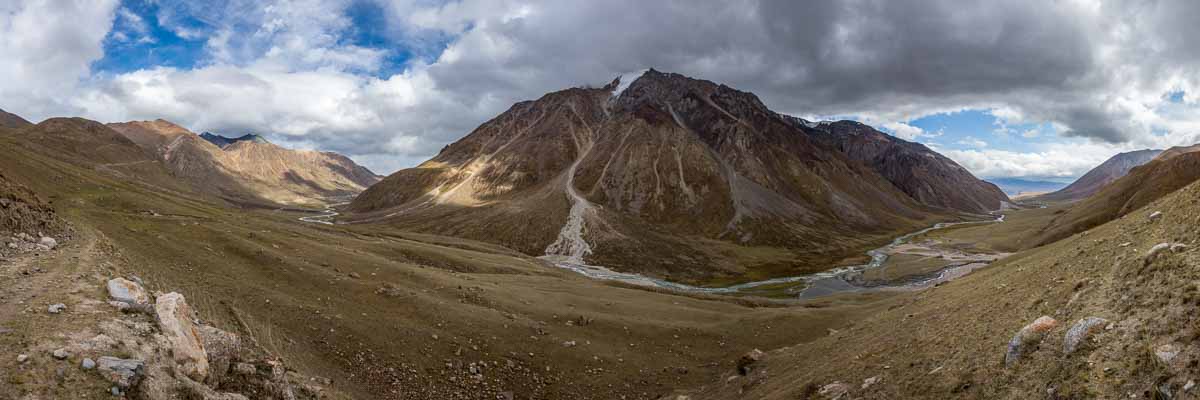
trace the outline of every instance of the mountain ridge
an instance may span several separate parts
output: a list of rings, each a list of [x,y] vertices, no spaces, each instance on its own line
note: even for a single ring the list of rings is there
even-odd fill
[[[1133,168],[1147,163],[1160,154],[1163,150],[1149,149],[1120,153],[1111,157],[1104,162],[1090,170],[1074,182],[1062,189],[1054,192],[1034,197],[1029,200],[1037,201],[1077,201],[1088,197],[1101,190],[1107,185],[1128,174]]]
[[[378,176],[348,158],[335,153],[287,149],[268,142],[255,135],[247,135],[236,139],[223,147],[174,123],[160,119],[153,121],[136,121],[109,125],[154,155],[167,165],[173,174],[205,191],[215,192],[235,202],[270,203],[289,205],[319,205],[334,197],[351,195],[363,190],[378,180]]]

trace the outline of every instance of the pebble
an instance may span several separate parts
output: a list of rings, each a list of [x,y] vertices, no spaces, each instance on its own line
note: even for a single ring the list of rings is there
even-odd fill
[[[29,357],[29,356],[25,354],[21,354],[17,356],[17,362],[19,363],[23,363],[27,361]]]
[[[56,314],[60,313],[64,310],[66,309],[66,305],[62,303],[58,303],[56,304],[50,305],[48,308],[48,312],[52,314]]]
[[[61,348],[54,350],[52,353],[53,357],[60,360],[64,360],[70,357],[71,355],[68,351],[62,348]]]
[[[95,361],[90,358],[84,358],[81,364],[82,368],[86,370],[90,370],[94,368],[95,368],[96,364]]]

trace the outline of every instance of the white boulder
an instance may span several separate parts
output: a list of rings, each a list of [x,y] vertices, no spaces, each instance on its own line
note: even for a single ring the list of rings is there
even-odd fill
[[[107,287],[110,297],[117,301],[129,304],[149,304],[150,298],[140,284],[123,278],[114,278],[107,281]]]
[[[208,360],[199,329],[192,322],[193,312],[187,304],[184,296],[178,293],[173,292],[162,295],[157,298],[155,308],[161,330],[172,346],[174,359],[182,372],[193,379],[202,382],[208,374]]]

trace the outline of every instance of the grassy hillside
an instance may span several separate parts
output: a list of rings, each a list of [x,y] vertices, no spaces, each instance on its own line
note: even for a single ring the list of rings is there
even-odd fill
[[[1020,253],[966,277],[929,290],[905,295],[900,305],[813,342],[771,351],[748,377],[728,371],[726,377],[693,390],[693,399],[776,399],[817,398],[846,390],[851,398],[882,399],[907,398],[968,398],[991,399],[1069,398],[1177,398],[1200,370],[1200,348],[1195,341],[1200,321],[1194,310],[1200,296],[1197,244],[1200,236],[1193,227],[1200,217],[1200,184],[1193,184],[1110,223],[1035,250]],[[1041,340],[1028,340],[1018,360],[1006,367],[1006,347],[1017,332],[1043,315],[1058,321]],[[1064,342],[1068,329],[1087,316],[1106,319],[1072,354],[1064,354]],[[1148,258],[1148,250],[1160,243],[1184,244]],[[1154,210],[1164,213],[1156,221],[1147,217]]]
[[[282,356],[290,366],[310,376],[331,378],[331,389],[354,398],[496,398],[511,393],[517,398],[652,398],[716,379],[732,367],[737,355],[752,348],[776,348],[820,337],[829,329],[840,329],[847,321],[889,306],[889,294],[825,300],[803,306],[714,297],[682,296],[591,281],[496,245],[406,232],[379,226],[322,226],[298,222],[293,213],[237,210],[210,203],[193,194],[162,189],[126,172],[56,159],[49,150],[18,136],[0,136],[0,171],[38,193],[80,232],[79,238],[56,252],[0,264],[0,295],[44,311],[34,319],[14,308],[0,317],[0,325],[13,331],[0,337],[1,396],[79,397],[94,390],[96,376],[68,367],[66,386],[55,384],[55,363],[42,352],[33,352],[39,361],[18,369],[15,355],[54,345],[63,338],[45,333],[87,331],[99,317],[115,311],[72,298],[104,299],[99,285],[109,276],[142,276],[150,289],[183,293],[202,319],[251,339],[262,351]],[[44,314],[45,302],[66,300],[69,312],[61,317]],[[42,273],[28,277],[29,265],[41,265]]]

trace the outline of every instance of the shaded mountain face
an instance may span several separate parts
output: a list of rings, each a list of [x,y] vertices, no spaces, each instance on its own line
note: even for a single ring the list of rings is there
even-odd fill
[[[548,94],[537,100],[518,103],[416,168],[398,171],[353,200],[351,221],[400,223],[406,228],[491,241],[534,255],[547,253],[578,262],[673,277],[681,280],[760,273],[767,268],[779,273],[825,269],[838,260],[904,231],[932,223],[931,218],[949,212],[919,203],[868,165],[816,140],[787,117],[767,109],[756,96],[718,84],[651,70],[631,83],[615,82],[601,89],[576,88]],[[742,257],[748,248],[783,249],[778,261],[749,260]]]
[[[1148,149],[1117,154],[1091,170],[1070,185],[1058,191],[1033,198],[1033,200],[1044,201],[1074,201],[1086,198],[1099,191],[1105,186],[1128,174],[1130,170],[1146,163],[1158,156],[1161,150]]]
[[[3,110],[0,110],[0,128],[4,128],[15,129],[33,125],[32,123],[17,115],[9,113]]]
[[[266,203],[290,205],[311,205],[323,203],[322,199],[355,194],[379,180],[378,176],[347,158],[334,153],[286,149],[262,140],[255,140],[246,136],[233,141],[222,148],[184,128],[164,120],[110,124],[113,128],[161,160],[173,174],[204,192],[213,193],[235,202]]]
[[[199,135],[201,138],[221,148],[223,148],[238,142],[249,141],[259,143],[270,143],[266,139],[258,135],[252,134],[248,134],[234,138],[230,138],[208,132],[205,132]]]
[[[1000,209],[1002,202],[1008,202],[1009,198],[998,186],[979,179],[954,161],[920,144],[903,140],[883,133],[867,125],[852,121],[844,121],[813,123],[797,118],[792,118],[794,125],[817,140],[837,149],[850,158],[863,163],[873,169],[906,194],[924,204],[966,212],[983,213]]]
[[[1069,209],[1052,220],[1038,234],[1037,245],[1048,244],[1124,216],[1195,181],[1200,178],[1200,152],[1186,152],[1164,159],[1156,159],[1131,169],[1129,173],[1104,186],[1100,190],[1075,204]]]

